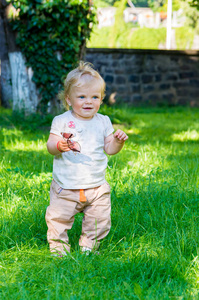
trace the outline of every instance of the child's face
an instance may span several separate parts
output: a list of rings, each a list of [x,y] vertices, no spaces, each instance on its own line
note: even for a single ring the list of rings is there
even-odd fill
[[[73,111],[76,117],[83,120],[88,120],[92,118],[98,111],[100,107],[101,101],[102,103],[102,88],[101,83],[99,80],[92,77],[88,75],[84,75],[78,82],[78,86],[75,86],[71,88],[71,90],[70,94],[66,100],[68,104],[72,106]]]

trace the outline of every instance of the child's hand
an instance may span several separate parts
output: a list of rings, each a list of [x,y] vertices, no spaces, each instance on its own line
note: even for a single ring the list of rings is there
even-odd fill
[[[118,129],[114,134],[114,136],[113,134],[114,138],[116,138],[119,143],[124,143],[128,138],[128,137],[125,132],[121,131],[123,130]]]
[[[65,140],[61,140],[57,142],[57,147],[60,152],[66,152],[71,150],[68,145],[68,142]]]

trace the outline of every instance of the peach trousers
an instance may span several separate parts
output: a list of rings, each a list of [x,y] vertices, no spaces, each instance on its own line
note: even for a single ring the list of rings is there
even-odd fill
[[[82,233],[80,237],[79,244],[81,246],[92,248],[98,248],[101,239],[103,239],[109,233],[111,226],[111,220],[110,216],[111,212],[110,187],[107,182],[100,186],[95,188],[80,190],[75,189],[71,190],[62,188],[53,180],[51,184],[50,193],[50,204],[47,208],[46,215],[46,222],[48,227],[47,238],[51,252],[55,252],[57,251],[62,253],[66,252],[70,252],[70,246],[67,231],[71,229],[74,222],[74,217],[77,213],[82,212],[84,213],[82,224]],[[83,203],[80,195],[83,191],[84,195]]]

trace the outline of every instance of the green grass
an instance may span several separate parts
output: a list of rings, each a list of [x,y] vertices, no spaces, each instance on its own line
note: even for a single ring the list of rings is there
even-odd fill
[[[166,28],[160,28],[156,29],[152,28],[142,28],[134,27],[129,23],[123,25],[123,32],[120,27],[121,32],[118,35],[118,37],[115,42],[116,45],[115,48],[129,48],[150,49],[158,49],[159,43],[165,43],[166,37]],[[108,27],[98,28],[96,26],[91,34],[91,37],[87,44],[87,48],[111,48],[112,38],[113,32],[112,27]],[[115,37],[118,33],[114,31]]]
[[[182,27],[176,28],[175,35],[177,48],[178,50],[183,49],[192,49],[192,45],[193,45],[195,30],[191,27],[186,26]]]
[[[198,232],[199,224],[198,164],[199,128],[199,110],[187,108],[116,108],[103,105],[100,112],[110,115],[115,127],[124,129],[129,134],[129,139],[120,153],[109,157],[109,165],[107,171],[107,178],[112,188],[112,228],[107,238],[102,242],[99,255],[84,256],[79,252],[78,241],[81,230],[82,215],[78,215],[69,234],[72,250],[70,255],[62,259],[50,257],[46,237],[45,211],[49,201],[49,188],[51,180],[52,164],[53,157],[47,153],[46,146],[48,131],[52,117],[26,119],[12,116],[10,111],[1,109],[0,120],[0,148],[1,152],[0,175],[0,250],[0,299],[71,299],[199,299],[199,236]]]
[[[129,23],[122,25],[124,26],[123,30],[120,28],[121,31],[116,39],[114,48],[153,49],[159,49],[159,45],[165,45],[166,41],[166,27],[157,28],[157,29],[153,28],[149,28],[143,27],[145,28],[134,27]],[[112,48],[112,36],[113,34],[112,27],[106,27],[98,28],[96,26],[91,34],[90,40],[86,43],[88,48]],[[194,29],[190,27],[181,27],[175,29],[176,49],[179,50],[192,49],[192,46],[194,38]],[[117,36],[117,32],[114,32],[114,36]]]

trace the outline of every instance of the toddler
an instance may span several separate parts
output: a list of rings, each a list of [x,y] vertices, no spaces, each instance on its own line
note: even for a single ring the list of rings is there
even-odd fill
[[[53,178],[50,190],[50,204],[47,209],[46,214],[46,220],[48,228],[47,237],[51,252],[55,255],[66,255],[70,248],[67,231],[71,229],[74,221],[74,216],[81,211],[84,215],[82,225],[82,231],[79,242],[82,251],[91,251],[98,248],[100,241],[109,233],[111,225],[111,217],[110,187],[105,178],[105,172],[107,165],[107,157],[104,152],[110,155],[118,153],[122,148],[128,137],[122,130],[117,130],[115,134],[109,117],[98,113],[101,104],[105,94],[105,82],[97,71],[95,71],[89,63],[80,62],[78,67],[70,72],[67,76],[64,83],[64,90],[60,94],[65,105],[71,107],[68,111],[54,118],[51,127],[49,138],[47,142],[47,148],[50,154],[54,155],[53,168]]]

